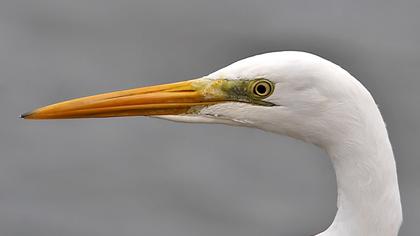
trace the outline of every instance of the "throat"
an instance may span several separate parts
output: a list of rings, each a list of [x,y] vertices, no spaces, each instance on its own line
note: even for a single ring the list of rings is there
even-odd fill
[[[345,236],[349,235],[386,236],[396,236],[402,221],[402,215],[399,190],[395,162],[390,142],[384,125],[383,125],[373,130],[363,130],[363,133],[353,133],[353,135],[332,146],[327,149],[335,170],[337,182],[337,206],[338,210],[332,225],[324,232],[318,236]],[[378,128],[381,130],[378,136]]]

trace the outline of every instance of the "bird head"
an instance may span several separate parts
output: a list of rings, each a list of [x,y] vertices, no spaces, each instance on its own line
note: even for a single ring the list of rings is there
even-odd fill
[[[337,116],[349,113],[353,108],[348,103],[355,95],[349,87],[358,87],[356,80],[344,70],[332,63],[317,56],[308,53],[287,51],[263,54],[241,60],[211,74],[197,79],[174,83],[132,89],[107,93],[70,100],[43,107],[22,115],[26,119],[53,119],[96,118],[130,116],[149,116],[182,122],[205,123],[219,123],[231,125],[253,127],[283,134],[317,144],[322,144],[323,140],[332,129],[339,129],[345,126]]]

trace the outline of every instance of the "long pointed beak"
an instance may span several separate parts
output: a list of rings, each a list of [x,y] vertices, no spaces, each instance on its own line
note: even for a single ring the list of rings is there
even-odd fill
[[[175,115],[190,113],[192,108],[211,105],[217,103],[229,100],[223,91],[216,89],[217,80],[213,81],[206,79],[198,79],[181,82],[152,86],[127,90],[113,92],[75,99],[58,103],[37,109],[31,112],[23,114],[21,117],[25,119],[60,119],[83,118],[99,118],[110,117],[133,116]]]

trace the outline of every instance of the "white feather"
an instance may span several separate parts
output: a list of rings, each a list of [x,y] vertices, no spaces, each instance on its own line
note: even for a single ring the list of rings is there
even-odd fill
[[[234,125],[250,126],[268,131],[286,135],[317,145],[325,149],[333,163],[337,179],[338,198],[337,203],[338,210],[332,225],[318,236],[396,236],[402,221],[402,214],[395,162],[392,149],[382,117],[370,93],[352,76],[342,68],[320,57],[305,52],[277,52],[255,56],[242,60],[205,77],[212,79],[253,79],[263,77],[275,82],[275,92],[265,100],[278,105],[271,107],[258,106],[242,103],[223,103],[211,106],[201,110],[199,115],[191,116],[160,116],[160,118],[186,122],[219,123]]]

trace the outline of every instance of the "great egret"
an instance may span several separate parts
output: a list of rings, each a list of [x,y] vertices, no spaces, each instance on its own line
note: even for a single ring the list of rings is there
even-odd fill
[[[26,119],[54,119],[132,116],[152,116],[175,121],[209,123],[221,123],[231,125],[253,127],[276,133],[290,136],[321,147],[327,152],[332,162],[336,173],[338,196],[337,205],[338,211],[330,227],[318,235],[323,236],[397,236],[402,219],[402,214],[395,162],[392,149],[384,122],[376,104],[368,90],[350,74],[336,64],[309,53],[290,51],[263,54],[241,60],[202,78],[181,82],[114,92],[76,99],[47,106],[21,116]]]

